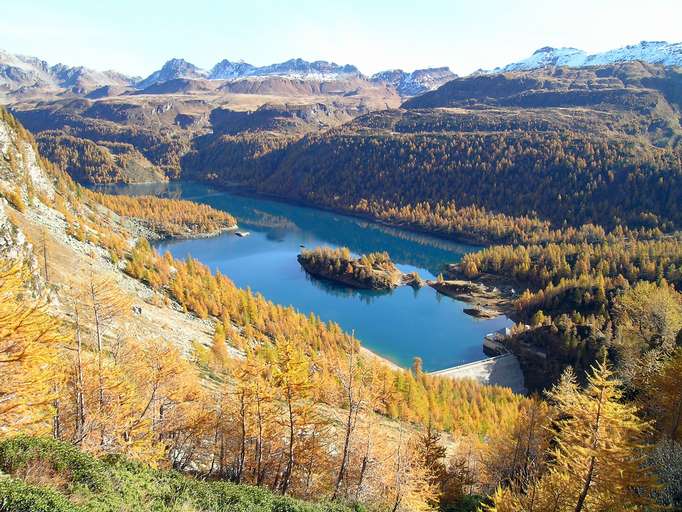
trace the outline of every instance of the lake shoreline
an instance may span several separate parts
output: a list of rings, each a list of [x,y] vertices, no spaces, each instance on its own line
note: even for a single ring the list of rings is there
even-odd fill
[[[415,357],[422,357],[425,370],[430,371],[484,359],[483,342],[485,335],[511,325],[506,316],[490,319],[471,317],[462,310],[469,306],[461,301],[446,298],[434,291],[414,290],[399,286],[385,294],[371,290],[358,290],[309,276],[295,259],[303,247],[328,246],[333,248],[347,246],[356,254],[387,251],[405,274],[419,273],[425,280],[433,280],[450,263],[458,261],[463,255],[477,248],[425,233],[421,236],[408,234],[417,232],[365,219],[358,223],[358,216],[250,193],[242,188],[215,187],[201,181],[177,180],[158,190],[153,191],[154,195],[191,200],[230,212],[237,218],[240,228],[251,231],[251,237],[240,238],[227,234],[206,240],[175,237],[158,241],[154,244],[161,253],[168,251],[179,260],[191,256],[227,276],[240,288],[251,290],[284,307],[292,307],[303,314],[318,316],[322,321],[337,323],[346,332],[355,332],[367,354],[393,367],[409,369]],[[119,187],[117,193],[150,195],[148,189]]]
[[[250,187],[236,183],[229,185],[223,184],[208,180],[192,179],[179,179],[169,181],[173,183],[192,182],[217,187],[215,188],[247,197],[267,199],[286,204],[324,211],[366,221],[381,226],[385,226],[435,238],[446,241],[484,248],[497,243],[510,243],[487,240],[478,237],[468,238],[463,235],[450,234],[443,231],[433,231],[405,222],[393,222],[367,214],[348,209],[319,204],[308,200],[285,197],[274,194],[259,192]]]

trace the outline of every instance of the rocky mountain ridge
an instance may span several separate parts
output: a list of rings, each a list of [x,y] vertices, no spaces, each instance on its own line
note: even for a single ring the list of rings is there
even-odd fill
[[[435,89],[458,76],[447,67],[438,67],[436,68],[430,68],[418,69],[412,72],[407,72],[400,69],[382,71],[371,76],[371,81],[378,83],[384,83],[394,87],[402,97],[415,96],[424,92]]]
[[[322,60],[312,61],[296,58],[279,63],[262,66],[256,66],[243,61],[222,60],[209,69],[203,69],[181,58],[173,58],[145,78],[131,77],[115,71],[97,71],[81,66],[68,66],[64,64],[51,65],[39,58],[12,54],[0,49],[0,92],[20,94],[24,96],[31,92],[48,91],[57,94],[67,91],[79,95],[111,95],[112,90],[118,95],[128,92],[143,91],[155,86],[151,93],[157,93],[158,85],[177,80],[218,81],[230,82],[258,78],[279,77],[283,79],[321,82],[338,81],[355,82],[359,80],[369,83],[394,87],[403,96],[411,96],[435,88],[456,76],[447,67],[419,69],[409,73],[402,70],[392,70],[378,73],[370,77],[364,76],[355,65],[348,64],[342,65]],[[214,87],[206,85],[205,90]]]
[[[400,69],[383,71],[368,77],[362,74],[356,66],[348,64],[342,65],[326,61],[309,61],[298,58],[279,63],[263,66],[255,66],[243,61],[232,61],[224,59],[208,70],[202,69],[182,59],[172,59],[166,62],[164,66],[136,84],[136,88],[144,90],[151,86],[173,80],[183,79],[204,80],[227,80],[225,87],[232,88],[229,82],[246,79],[264,79],[270,77],[280,77],[285,79],[323,82],[365,80],[378,85],[383,84],[394,88],[403,97],[412,96],[434,89],[456,76],[448,67],[418,69],[412,72],[407,72]]]
[[[524,71],[546,67],[559,66],[564,66],[576,68],[612,64],[625,62],[640,61],[652,64],[660,64],[666,66],[682,66],[682,43],[669,43],[665,41],[642,41],[640,43],[598,53],[590,54],[580,49],[569,47],[555,48],[548,46],[538,49],[529,57],[523,60],[493,69],[489,73]]]
[[[243,61],[222,60],[209,69],[203,69],[181,58],[173,58],[145,78],[133,77],[114,71],[97,71],[86,67],[61,64],[50,65],[45,61],[35,57],[13,54],[0,49],[0,95],[8,97],[11,104],[15,98],[71,95],[93,97],[118,96],[142,91],[153,94],[169,94],[187,91],[188,85],[167,84],[167,82],[192,80],[198,82],[188,87],[194,91],[210,92],[221,87],[206,81],[224,81],[226,90],[254,89],[253,85],[243,86],[238,83],[250,80],[266,81],[270,78],[290,81],[326,83],[330,82],[343,83],[335,88],[351,93],[359,82],[389,87],[403,98],[413,97],[433,90],[458,77],[447,67],[424,68],[408,72],[401,69],[385,70],[366,77],[356,66],[349,64],[341,65],[324,60],[310,61],[298,58],[263,66],[256,66]],[[550,67],[580,68],[636,61],[667,66],[682,66],[682,43],[670,43],[663,41],[643,41],[637,44],[593,54],[571,47],[555,48],[548,46],[539,49],[526,59],[487,71],[480,71],[473,74],[490,74],[525,71]]]
[[[59,63],[51,66],[46,61],[30,56],[16,55],[0,50],[0,91],[15,91],[19,89],[69,89],[77,93],[85,93],[99,87],[110,86],[132,86],[138,79],[111,70],[99,71],[81,66],[74,67]]]

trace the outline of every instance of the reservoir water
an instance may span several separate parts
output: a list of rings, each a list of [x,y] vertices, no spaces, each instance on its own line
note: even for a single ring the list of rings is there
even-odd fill
[[[429,286],[416,291],[410,287],[402,287],[387,293],[352,289],[310,277],[300,266],[296,258],[302,246],[346,246],[355,254],[385,250],[403,272],[417,271],[423,279],[433,279],[447,263],[458,262],[462,255],[477,248],[397,229],[336,213],[216,189],[203,184],[188,182],[163,184],[118,186],[105,190],[131,194],[147,194],[193,200],[227,211],[237,218],[241,230],[250,232],[249,236],[241,238],[230,232],[213,238],[163,241],[156,248],[180,258],[190,255],[232,279],[238,286],[258,292],[275,303],[292,306],[306,314],[313,313],[326,321],[334,321],[347,331],[354,331],[364,346],[404,367],[411,366],[414,357],[421,356],[425,370],[431,371],[484,358],[482,340],[486,333],[511,325],[511,321],[504,317],[488,320],[476,319],[462,312],[466,304],[438,294]]]

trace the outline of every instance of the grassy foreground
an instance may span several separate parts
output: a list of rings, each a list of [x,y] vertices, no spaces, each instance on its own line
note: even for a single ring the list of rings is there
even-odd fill
[[[0,441],[0,512],[114,512],[140,511],[171,512],[347,512],[354,510],[340,504],[322,503],[314,504],[274,494],[265,489],[219,481],[209,481],[192,478],[172,470],[159,470],[118,457],[99,459],[80,451],[70,444],[49,439],[20,436]]]

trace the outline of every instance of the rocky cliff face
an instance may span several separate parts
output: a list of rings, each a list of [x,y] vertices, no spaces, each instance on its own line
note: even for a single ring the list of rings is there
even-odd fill
[[[128,331],[142,338],[162,337],[175,343],[186,353],[194,341],[209,346],[214,328],[210,320],[201,320],[183,311],[175,304],[166,304],[159,293],[123,272],[124,263],[113,259],[110,250],[102,243],[102,235],[116,233],[123,237],[128,250],[139,236],[149,237],[153,234],[141,226],[139,222],[120,217],[100,204],[84,199],[76,203],[77,191],[71,182],[43,161],[36,151],[30,134],[0,107],[0,261],[28,265],[35,292],[49,298],[50,311],[68,322],[72,321],[68,291],[70,287],[83,285],[93,275],[109,280],[125,294],[129,295],[137,313],[126,321]],[[80,239],[72,229],[74,222],[84,225],[86,235]],[[49,287],[44,278],[45,263],[43,245],[47,247],[46,251],[49,270]]]
[[[399,69],[380,72],[372,76],[371,80],[376,83],[383,83],[394,87],[399,94],[403,97],[408,97],[415,96],[433,90],[447,82],[458,77],[447,67],[440,67],[438,68],[431,68],[419,69],[409,73]]]
[[[0,110],[0,197],[0,248],[0,258],[27,266],[32,279],[32,284],[36,290],[40,290],[44,285],[32,244],[28,240],[20,225],[12,219],[16,211],[25,213],[34,202],[38,203],[37,195],[49,201],[55,198],[55,190],[52,181],[45,173],[39,164],[39,158],[25,131],[8,116],[4,110]]]

